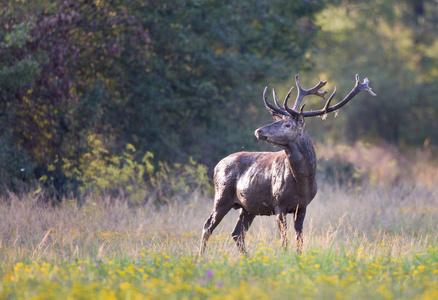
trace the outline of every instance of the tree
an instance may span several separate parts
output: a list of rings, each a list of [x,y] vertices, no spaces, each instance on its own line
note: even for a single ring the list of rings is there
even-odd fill
[[[261,104],[248,105],[249,100],[260,98],[261,80],[265,84],[267,78],[285,78],[296,68],[306,67],[304,56],[317,30],[312,21],[313,15],[323,7],[322,1],[216,1],[135,1],[55,1],[39,0],[35,1],[8,1],[1,12],[0,25],[0,124],[4,130],[0,135],[0,147],[4,153],[0,164],[3,180],[10,178],[30,180],[45,175],[58,191],[67,185],[67,181],[63,168],[65,160],[79,164],[80,158],[91,150],[86,138],[91,135],[100,135],[111,153],[122,153],[129,142],[141,152],[152,151],[157,159],[171,162],[188,160],[189,155],[211,166],[245,135],[250,135]],[[74,179],[69,186],[74,188]]]
[[[438,133],[433,129],[438,127],[438,105],[434,98],[437,91],[436,82],[438,74],[438,61],[435,54],[438,46],[436,28],[437,24],[436,15],[438,9],[434,1],[366,1],[342,1],[328,8],[318,15],[317,24],[322,28],[317,39],[320,51],[314,53],[312,57],[316,62],[316,69],[321,73],[325,73],[328,79],[336,78],[339,90],[348,91],[351,87],[351,81],[355,73],[359,73],[362,77],[369,77],[374,91],[378,94],[378,97],[365,101],[357,101],[341,113],[341,120],[337,119],[336,131],[339,137],[346,136],[352,141],[360,139],[381,140],[399,145],[418,146],[429,140],[436,145],[438,141]],[[326,126],[331,126],[330,120]]]

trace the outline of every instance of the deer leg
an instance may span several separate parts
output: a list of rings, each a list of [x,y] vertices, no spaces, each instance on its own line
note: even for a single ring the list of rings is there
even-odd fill
[[[206,244],[213,231],[217,226],[223,218],[230,210],[233,206],[221,206],[219,207],[215,207],[213,211],[205,223],[202,235],[200,248],[199,253],[199,255],[203,255],[204,251],[205,253]]]
[[[287,234],[287,227],[286,214],[281,212],[277,214],[277,224],[280,235],[281,243],[283,250],[286,250],[288,241]]]
[[[247,212],[245,209],[241,208],[239,218],[235,227],[232,233],[232,236],[239,250],[242,254],[246,254],[247,253],[244,240],[245,236],[246,233],[251,225],[253,220],[254,220],[255,216]]]
[[[306,208],[304,207],[299,207],[296,212],[296,217],[294,227],[296,232],[297,246],[297,250],[298,254],[301,254],[303,245],[303,232],[302,234],[303,228],[303,224],[306,213]]]

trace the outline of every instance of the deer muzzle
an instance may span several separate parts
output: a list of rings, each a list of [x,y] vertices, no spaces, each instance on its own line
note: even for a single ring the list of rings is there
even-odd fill
[[[257,139],[262,140],[267,140],[267,136],[263,134],[263,130],[259,128],[260,129],[257,129],[254,133],[257,138]]]

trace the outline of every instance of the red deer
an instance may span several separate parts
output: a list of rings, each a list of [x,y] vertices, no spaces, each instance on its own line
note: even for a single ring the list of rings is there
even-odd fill
[[[232,236],[240,252],[245,254],[246,250],[244,241],[245,235],[256,215],[276,215],[278,229],[280,233],[281,244],[284,250],[287,246],[286,214],[290,213],[294,214],[294,227],[296,232],[297,250],[301,252],[303,241],[303,223],[308,205],[316,195],[317,187],[315,178],[317,161],[313,144],[305,129],[304,117],[324,116],[342,107],[361,91],[366,91],[371,95],[376,96],[368,85],[368,78],[361,84],[357,74],[355,87],[351,91],[343,100],[332,106],[329,106],[336,92],[336,87],[322,109],[313,111],[304,111],[305,104],[300,107],[302,99],[306,96],[312,94],[323,98],[327,92],[318,90],[326,85],[326,81],[321,81],[311,89],[305,90],[301,87],[298,74],[295,79],[298,90],[298,94],[294,105],[292,109],[287,105],[292,89],[286,95],[283,106],[278,102],[274,89],[273,96],[275,106],[267,101],[267,86],[264,90],[263,99],[266,107],[274,119],[274,123],[261,127],[255,131],[255,136],[260,140],[266,141],[282,148],[280,152],[241,152],[232,154],[221,160],[214,169],[214,178],[215,194],[213,211],[204,225],[200,248],[200,256],[204,253],[207,241],[216,227],[227,213],[232,209],[240,209],[240,214]]]

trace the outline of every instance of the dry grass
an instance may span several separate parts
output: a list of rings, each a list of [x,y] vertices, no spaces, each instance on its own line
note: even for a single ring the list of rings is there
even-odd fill
[[[166,205],[158,209],[152,205],[130,206],[127,199],[113,199],[109,197],[87,197],[79,207],[76,199],[66,199],[59,205],[42,205],[43,194],[28,193],[19,195],[9,194],[0,200],[0,263],[28,260],[35,261],[66,261],[89,258],[103,260],[118,258],[136,259],[143,248],[161,252],[174,252],[192,256],[196,254],[202,227],[212,208],[212,199],[194,192],[191,199],[185,199],[181,202]],[[305,223],[305,249],[329,249],[340,252],[346,252],[361,248],[370,256],[381,250],[384,243],[385,250],[398,255],[407,255],[424,251],[431,243],[438,244],[438,200],[436,187],[438,168],[431,160],[430,153],[423,151],[416,153],[410,161],[393,148],[358,145],[353,147],[339,146],[318,146],[319,155],[328,160],[341,153],[347,161],[356,163],[355,167],[363,169],[371,180],[358,187],[343,187],[320,184],[318,194],[309,207]],[[261,243],[274,248],[279,248],[279,241],[274,217],[257,217],[248,233],[247,244],[249,251],[256,251]],[[238,255],[230,235],[238,216],[238,211],[231,211],[223,220],[208,243],[208,255],[226,252],[232,255]],[[288,216],[289,235],[293,245],[293,217]]]
[[[438,295],[437,283],[438,265],[438,206],[437,189],[433,183],[437,168],[424,152],[418,154],[405,164],[414,175],[387,182],[383,181],[387,171],[382,165],[376,166],[366,159],[361,163],[367,178],[360,186],[349,185],[335,186],[322,182],[316,197],[309,207],[305,223],[305,245],[303,255],[295,255],[295,248],[292,216],[288,216],[290,244],[288,253],[281,250],[274,217],[257,217],[247,235],[248,257],[241,257],[230,235],[238,216],[238,211],[231,211],[222,221],[208,243],[207,255],[200,259],[196,256],[203,224],[212,210],[212,198],[195,193],[188,199],[182,199],[158,208],[152,205],[131,206],[129,199],[105,197],[85,197],[79,207],[77,199],[65,199],[60,205],[46,205],[47,199],[42,193],[9,194],[0,199],[0,298],[11,299],[43,298],[120,299],[207,298],[214,295],[221,299],[228,297],[233,299],[256,298],[283,298],[292,295],[305,298],[380,299],[436,299]],[[383,165],[395,152],[368,148],[369,156],[388,157],[378,162]],[[398,172],[399,160],[396,161],[391,172]],[[375,182],[369,179],[373,176],[382,179]]]
[[[383,299],[436,299],[438,295],[437,283],[438,265],[438,206],[437,189],[433,183],[437,169],[425,153],[415,155],[416,165],[408,161],[406,165],[414,175],[384,182],[386,168],[373,165],[368,158],[361,162],[367,179],[359,185],[332,185],[322,182],[316,197],[309,207],[304,226],[305,247],[303,255],[295,255],[295,248],[292,215],[288,216],[290,245],[287,253],[281,250],[274,217],[257,217],[247,235],[248,257],[241,257],[230,235],[237,220],[238,211],[231,211],[223,220],[209,240],[206,257],[200,259],[196,256],[203,224],[212,210],[212,198],[195,193],[190,197],[158,208],[152,205],[131,206],[129,199],[105,197],[85,197],[79,206],[77,199],[65,199],[61,204],[50,205],[43,193],[10,194],[0,199],[0,299],[26,299],[30,297],[49,299],[79,298],[84,299],[119,299],[208,298],[214,296],[221,299],[267,298],[272,299],[288,297],[293,294],[300,298]],[[394,153],[368,148],[370,158],[379,156],[381,165],[390,160]],[[391,172],[398,172],[400,159],[396,161]],[[372,181],[373,176],[380,180]]]
[[[320,168],[324,166],[327,162],[333,161],[338,163],[337,167],[340,169],[347,164],[351,164],[354,168],[357,176],[365,180],[369,184],[373,186],[387,187],[405,183],[432,190],[436,188],[436,182],[438,182],[438,162],[435,154],[438,150],[428,148],[415,150],[408,153],[401,152],[398,148],[393,145],[385,145],[369,144],[358,142],[354,145],[350,146],[344,144],[320,143],[316,144],[317,153],[320,163]]]
[[[175,203],[158,209],[148,206],[129,207],[124,199],[90,198],[79,208],[73,201],[66,201],[58,206],[41,206],[37,197],[30,195],[20,197],[11,194],[0,203],[0,263],[9,263],[17,261],[53,261],[57,262],[88,259],[105,261],[117,258],[135,259],[139,257],[142,247],[155,252],[176,253],[186,255],[196,254],[203,223],[208,216],[212,206],[212,199],[195,195],[185,203]],[[428,190],[404,186],[390,189],[376,188],[359,191],[348,191],[328,186],[322,186],[316,198],[309,207],[305,223],[305,249],[328,249],[338,252],[355,251],[361,247],[367,255],[378,254],[382,251],[389,251],[393,254],[400,256],[423,252],[432,244],[436,245],[438,238],[438,202],[436,192]],[[262,244],[275,249],[279,249],[279,241],[274,217],[257,217],[247,235],[247,242],[250,253],[256,251]],[[224,252],[234,256],[238,255],[230,234],[237,219],[237,211],[231,211],[217,228],[208,245],[208,255],[214,256]],[[293,218],[288,216],[289,234],[292,242],[294,234],[291,226]]]

